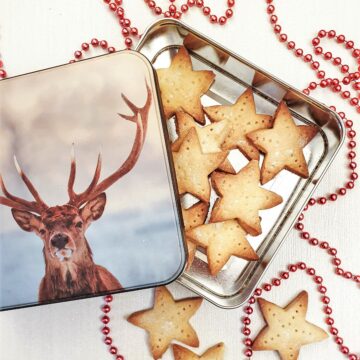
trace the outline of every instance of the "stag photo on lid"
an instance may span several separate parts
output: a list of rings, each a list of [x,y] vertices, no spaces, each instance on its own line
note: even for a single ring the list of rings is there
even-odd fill
[[[123,51],[117,53],[8,79],[0,83],[0,304],[1,310],[92,296],[164,284],[175,280],[182,272],[186,260],[173,170],[170,158],[166,127],[162,120],[159,105],[158,92],[153,70],[147,59],[135,52]]]

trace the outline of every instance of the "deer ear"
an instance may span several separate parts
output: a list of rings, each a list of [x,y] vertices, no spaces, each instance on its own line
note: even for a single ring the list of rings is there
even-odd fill
[[[89,223],[98,219],[102,216],[106,203],[106,195],[105,193],[101,193],[100,195],[86,203],[86,204],[81,210],[81,216],[85,223]]]
[[[39,217],[31,213],[26,211],[22,211],[14,209],[11,209],[12,213],[13,216],[18,225],[25,231],[32,232],[38,232],[39,229],[41,224],[41,221]]]

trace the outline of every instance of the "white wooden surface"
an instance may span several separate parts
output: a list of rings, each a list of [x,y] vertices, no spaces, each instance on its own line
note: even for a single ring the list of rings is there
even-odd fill
[[[9,75],[15,75],[67,62],[82,42],[93,37],[104,38],[119,48],[122,41],[116,21],[106,9],[100,0],[55,1],[39,0],[0,0],[0,49]],[[0,313],[0,359],[5,360],[25,359],[30,360],[81,360],[110,359],[99,331],[99,312],[100,298]],[[313,77],[313,73],[276,41],[267,19],[264,1],[238,0],[234,18],[225,28],[211,26],[196,10],[185,16],[183,20],[260,66],[293,85],[302,89]],[[334,276],[326,253],[308,245],[293,231],[267,273],[268,280],[289,263],[301,260],[316,267],[324,278],[334,311],[333,315],[341,334],[349,347],[360,352],[360,312],[359,289],[356,285]],[[310,51],[310,40],[320,28],[334,29],[352,39],[360,48],[360,34],[358,30],[358,17],[360,6],[358,0],[337,1],[333,0],[277,1],[278,14],[284,28],[298,44]],[[359,218],[360,212],[359,197],[360,191],[358,186],[348,197],[339,200],[335,206],[327,205],[313,212],[308,226],[321,239],[325,239],[339,249],[339,255],[343,260],[344,267],[359,272]],[[220,341],[224,341],[226,345],[226,359],[242,359],[240,310],[224,311],[206,302],[192,320],[201,340],[199,352]],[[145,332],[126,323],[125,316],[134,311],[149,307],[152,303],[152,290],[116,296],[112,316],[113,337],[127,359],[150,359]],[[322,309],[313,283],[303,275],[297,274],[288,283],[268,295],[269,299],[284,305],[302,289],[308,290],[310,295],[308,319],[324,328]],[[301,351],[301,359],[341,359],[333,340],[329,339],[321,343],[308,346]],[[125,6],[136,25],[142,30],[154,19],[141,0],[124,0]],[[329,171],[317,193],[330,191],[338,184],[346,170],[341,154]],[[354,121],[356,130],[360,132],[359,122],[360,117],[346,107],[343,102],[330,93],[317,91],[316,97],[328,104],[334,104],[348,113]],[[176,284],[169,286],[177,298],[193,294]],[[277,355],[271,352],[255,353],[254,359],[277,359]],[[225,0],[208,0],[209,5],[219,10],[224,10]],[[256,311],[254,329],[259,329],[263,323]],[[336,53],[354,63],[342,50],[336,48]],[[163,358],[167,360],[173,358],[169,350]],[[158,0],[162,4],[169,3],[164,0]],[[333,70],[334,77],[339,75]]]

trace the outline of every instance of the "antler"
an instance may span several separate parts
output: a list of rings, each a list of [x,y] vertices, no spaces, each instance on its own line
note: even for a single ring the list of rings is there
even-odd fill
[[[68,184],[69,204],[76,206],[80,206],[105,191],[134,167],[140,155],[144,142],[146,136],[148,116],[151,103],[151,90],[146,83],[147,95],[147,99],[144,106],[140,108],[133,104],[125,95],[121,95],[123,99],[133,113],[132,115],[117,114],[126,120],[136,123],[137,126],[135,139],[130,153],[124,163],[112,174],[99,183],[98,183],[101,171],[101,155],[99,154],[94,176],[89,186],[84,192],[77,194],[73,190],[76,174],[76,163],[74,153],[72,157],[70,173]]]
[[[5,196],[0,196],[0,204],[14,208],[18,210],[28,211],[40,214],[48,208],[46,204],[41,198],[39,194],[29,179],[23,171],[19,165],[17,160],[14,155],[14,160],[15,166],[20,176],[28,189],[33,196],[36,201],[29,201],[15,196],[10,193],[7,189],[3,180],[2,176],[0,174],[0,185],[2,192]]]

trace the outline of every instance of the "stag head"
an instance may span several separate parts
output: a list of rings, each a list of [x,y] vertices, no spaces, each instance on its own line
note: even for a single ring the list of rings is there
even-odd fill
[[[147,99],[145,105],[141,108],[137,107],[122,94],[122,98],[133,112],[132,116],[119,114],[122,118],[135,123],[137,127],[134,142],[130,153],[124,163],[112,174],[100,182],[101,164],[101,155],[99,154],[94,175],[90,184],[82,193],[75,193],[74,188],[76,173],[76,163],[74,151],[72,153],[71,166],[68,184],[69,201],[63,205],[50,207],[43,201],[35,187],[19,165],[14,156],[14,161],[18,172],[35,201],[29,201],[12,195],[7,189],[0,174],[0,186],[4,196],[0,196],[0,204],[10,207],[14,218],[18,225],[25,231],[36,233],[42,240],[44,244],[44,254],[47,262],[67,262],[72,261],[76,263],[85,256],[91,256],[91,251],[84,234],[91,223],[99,219],[103,214],[106,203],[106,196],[105,191],[135,166],[141,152],[146,134],[148,114],[151,103],[151,91],[147,85]]]

